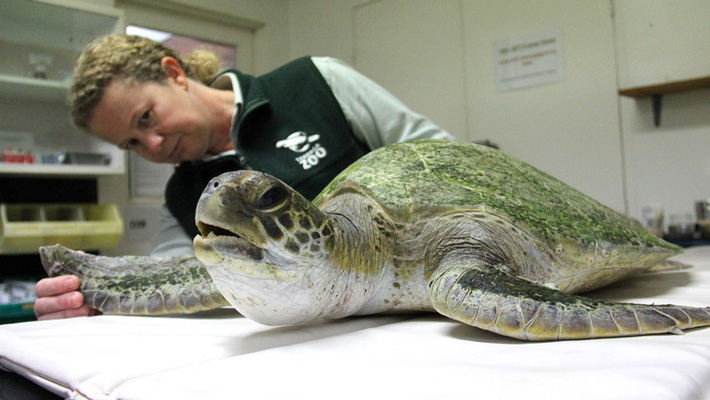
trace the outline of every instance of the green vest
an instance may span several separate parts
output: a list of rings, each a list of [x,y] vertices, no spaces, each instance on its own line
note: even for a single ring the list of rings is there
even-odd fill
[[[230,133],[237,155],[224,157],[208,162],[186,162],[177,166],[166,187],[165,193],[166,205],[189,236],[198,235],[194,220],[196,203],[209,180],[224,172],[242,169],[251,169],[267,173],[280,179],[311,200],[340,172],[367,152],[368,148],[355,139],[339,105],[328,85],[308,56],[291,62],[265,75],[255,77],[236,71],[230,71],[237,75],[243,97],[243,106]]]

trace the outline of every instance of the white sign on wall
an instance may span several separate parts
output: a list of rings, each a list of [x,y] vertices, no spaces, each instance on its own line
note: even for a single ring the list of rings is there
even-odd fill
[[[561,40],[561,30],[557,28],[550,28],[544,30],[503,38],[493,42],[495,67],[497,78],[497,87],[499,92],[561,81],[564,77],[564,63]]]

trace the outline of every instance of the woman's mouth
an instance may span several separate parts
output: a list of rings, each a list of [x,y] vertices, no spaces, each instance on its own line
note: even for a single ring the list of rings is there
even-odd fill
[[[175,145],[169,155],[169,160],[179,161],[183,161],[178,159],[179,153],[180,155],[181,147],[180,148],[182,137],[180,137],[176,140]]]

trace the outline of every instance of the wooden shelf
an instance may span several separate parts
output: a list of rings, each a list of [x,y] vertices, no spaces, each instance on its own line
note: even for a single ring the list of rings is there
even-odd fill
[[[625,96],[637,98],[655,95],[662,95],[671,93],[687,91],[699,89],[710,88],[710,76],[704,77],[680,81],[677,81],[660,84],[637,87],[619,90],[619,94]]]
[[[710,88],[710,76],[691,79],[670,82],[659,84],[636,87],[619,90],[619,95],[636,98],[650,97],[652,102],[654,118],[654,125],[659,127],[660,123],[662,96],[666,94]]]

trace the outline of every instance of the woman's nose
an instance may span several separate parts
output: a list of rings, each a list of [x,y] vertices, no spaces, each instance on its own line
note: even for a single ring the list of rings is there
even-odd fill
[[[159,151],[162,145],[164,138],[160,135],[153,132],[148,134],[144,138],[144,144],[146,148],[149,152],[155,152]]]

